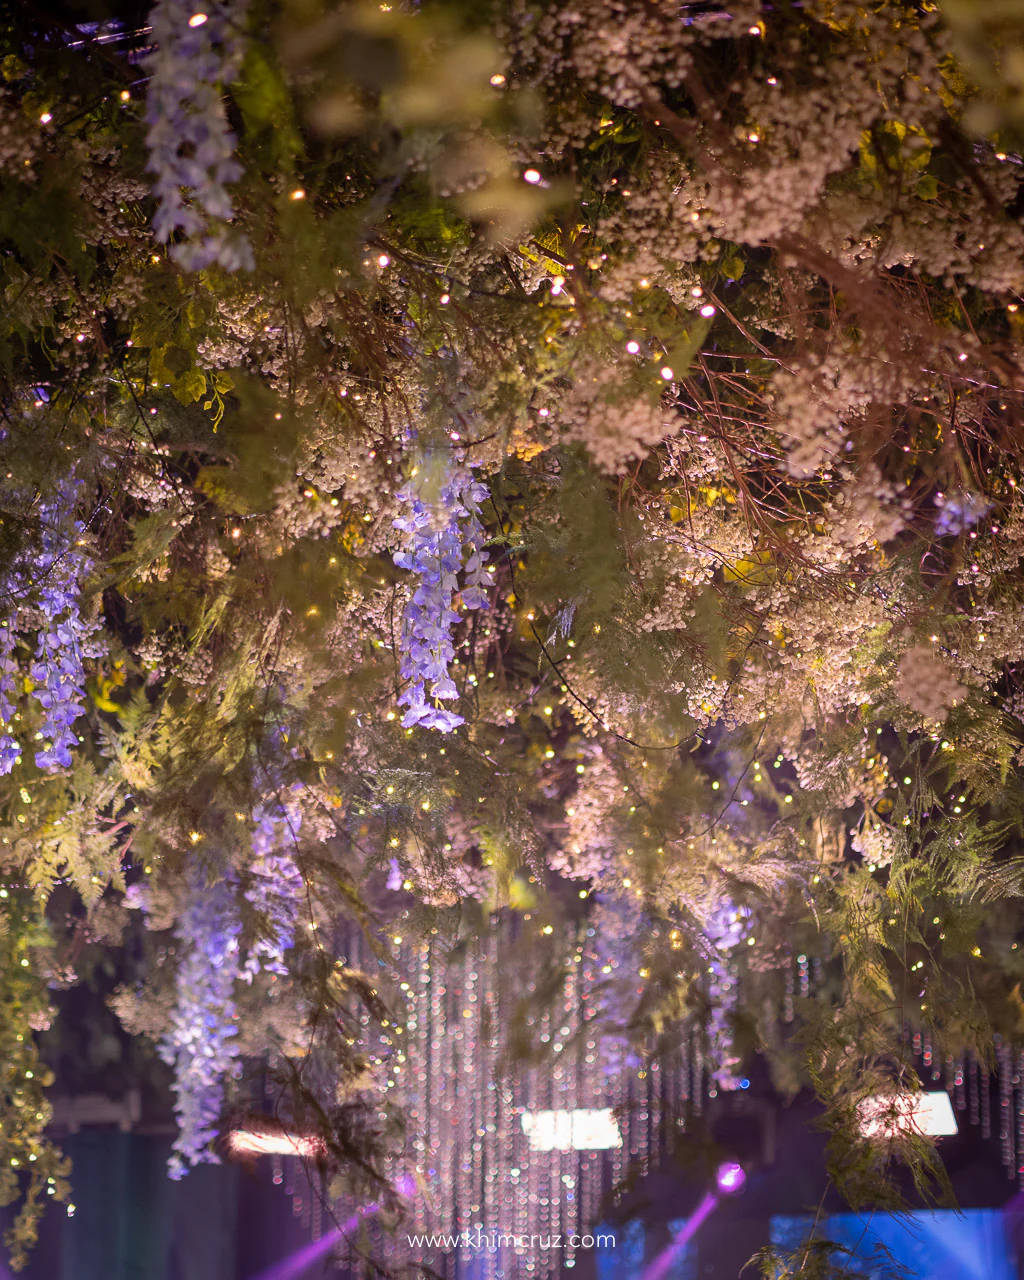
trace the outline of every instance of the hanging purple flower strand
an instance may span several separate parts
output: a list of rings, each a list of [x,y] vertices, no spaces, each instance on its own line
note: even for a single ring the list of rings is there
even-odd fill
[[[457,699],[459,693],[449,671],[454,658],[453,631],[460,617],[452,605],[457,592],[465,608],[476,609],[486,606],[489,569],[483,548],[485,533],[480,517],[480,504],[487,498],[487,489],[468,468],[446,457],[436,494],[431,479],[436,480],[436,458],[427,457],[414,469],[410,481],[397,495],[407,511],[393,522],[407,537],[407,548],[392,555],[396,565],[415,574],[419,582],[403,614],[400,675],[408,682],[397,702],[407,708],[401,724],[405,727],[422,726],[448,733],[464,723],[464,718],[440,703]],[[463,573],[463,587],[459,589],[459,573]]]

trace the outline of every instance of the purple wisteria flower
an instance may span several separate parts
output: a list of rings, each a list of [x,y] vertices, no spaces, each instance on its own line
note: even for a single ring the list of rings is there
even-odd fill
[[[74,506],[80,483],[70,478],[63,483],[53,500],[41,505],[42,542],[39,547],[23,555],[4,583],[12,604],[7,618],[0,622],[0,775],[9,774],[22,755],[22,747],[12,732],[19,670],[14,651],[18,631],[37,625],[36,649],[29,670],[44,717],[40,727],[41,749],[35,755],[36,766],[44,770],[64,769],[72,764],[71,748],[79,742],[71,726],[85,710],[84,658],[97,656],[103,649],[98,637],[102,622],[83,619],[79,599],[82,582],[93,566],[83,547],[84,524],[74,519]]]
[[[940,505],[940,511],[935,521],[934,529],[937,536],[950,536],[960,534],[984,517],[991,508],[992,504],[976,493],[966,490],[953,494],[936,497],[936,505]]]
[[[36,766],[47,771],[71,766],[71,748],[79,742],[71,726],[85,711],[85,676],[82,658],[99,652],[91,641],[101,624],[83,619],[79,601],[81,582],[93,568],[81,545],[84,525],[71,517],[78,485],[72,480],[63,486],[56,499],[42,508],[43,544],[22,576],[30,582],[38,581],[39,608],[43,619],[30,672],[36,687],[35,695],[45,712],[42,725],[43,749],[35,754]]]
[[[16,693],[15,680],[19,669],[13,655],[15,636],[14,627],[6,620],[0,622],[0,720],[2,727],[0,734],[0,775],[7,775],[21,758],[21,747],[12,732]]]
[[[147,139],[150,155],[147,170],[155,175],[154,193],[159,203],[153,226],[157,240],[167,242],[178,231],[186,238],[171,248],[171,256],[187,271],[198,271],[217,263],[229,271],[254,268],[252,249],[245,237],[228,227],[234,211],[226,186],[241,177],[243,170],[235,155],[236,139],[228,123],[220,86],[235,75],[241,61],[240,29],[245,7],[242,1],[210,3],[200,13],[192,0],[157,0],[150,18],[157,49],[148,59],[150,78],[146,107]]]
[[[704,921],[703,932],[710,946],[709,957],[708,993],[711,1009],[707,1030],[713,1078],[722,1090],[734,1090],[741,1086],[734,1069],[740,1064],[733,1046],[730,1019],[738,1005],[738,977],[733,960],[733,954],[743,941],[748,931],[749,909],[736,907],[725,901]]]
[[[248,984],[261,970],[286,977],[285,953],[293,946],[299,914],[306,899],[305,885],[295,861],[294,850],[302,822],[302,813],[294,798],[290,797],[282,803],[273,800],[257,805],[252,813],[255,823],[252,841],[253,858],[249,868],[251,879],[244,896],[267,929],[250,948],[240,975]]]
[[[460,616],[452,606],[457,592],[464,607],[474,609],[487,605],[488,568],[483,547],[485,532],[480,519],[480,504],[487,498],[487,487],[475,479],[470,469],[444,457],[439,476],[436,455],[423,460],[398,496],[407,509],[393,524],[406,535],[406,549],[393,554],[394,564],[415,574],[419,581],[403,615],[400,676],[409,683],[397,701],[407,709],[402,721],[404,727],[420,725],[447,733],[464,723],[464,718],[440,704],[459,696],[449,669],[454,657],[453,630]],[[460,592],[458,574],[465,574]]]
[[[176,1071],[173,1089],[179,1131],[168,1166],[169,1177],[180,1180],[192,1165],[220,1162],[213,1148],[224,1100],[225,1081],[237,1075],[240,1065],[237,1044],[235,982],[239,975],[239,935],[241,926],[232,878],[210,885],[193,875],[188,900],[175,928],[181,957],[177,975],[176,1002],[169,1028],[160,1046],[160,1057]]]

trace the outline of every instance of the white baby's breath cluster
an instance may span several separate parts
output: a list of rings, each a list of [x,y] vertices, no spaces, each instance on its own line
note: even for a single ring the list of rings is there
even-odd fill
[[[927,720],[944,720],[950,710],[965,697],[967,691],[934,645],[925,643],[913,646],[905,652],[900,662],[896,693],[901,700]]]

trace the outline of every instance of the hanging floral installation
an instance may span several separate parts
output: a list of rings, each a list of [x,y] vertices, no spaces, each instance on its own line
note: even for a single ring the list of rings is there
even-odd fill
[[[318,1158],[282,1170],[316,1234],[373,1206],[373,1258],[400,1266],[405,1229],[559,1231],[593,1224],[636,1173],[709,1147],[715,1116],[739,1098],[817,1096],[831,1138],[829,1175],[853,1206],[895,1206],[905,1164],[921,1189],[948,1196],[940,1147],[911,1126],[861,1124],[865,1106],[935,1088],[1000,1143],[1008,1174],[1021,1177],[1023,696],[1024,103],[1013,70],[1024,36],[980,3],[774,6],[496,0],[486,5],[158,1],[147,15],[113,3],[108,21],[81,26],[75,6],[9,6],[0,54],[0,408],[0,1200],[21,1206],[6,1241],[11,1266],[23,1267],[49,1200],[72,1207],[74,1181],[52,1139],[45,1093],[76,1035],[70,987],[99,990],[127,1071],[150,1072],[177,1124],[170,1174],[225,1157],[230,1127],[259,1121],[298,1136]],[[487,1265],[507,1275],[544,1275],[555,1262],[523,1251]],[[454,1277],[460,1251],[431,1264]]]
[[[487,496],[486,486],[474,480],[468,468],[443,463],[441,475],[433,478],[434,495],[429,494],[431,459],[413,467],[409,484],[397,496],[408,508],[408,514],[395,519],[395,528],[407,533],[410,549],[393,553],[394,564],[416,575],[419,583],[406,605],[402,621],[400,677],[407,685],[396,701],[407,708],[402,720],[403,727],[419,725],[446,733],[465,723],[465,718],[442,707],[442,702],[458,699],[460,693],[451,676],[450,666],[455,659],[453,636],[460,614],[451,606],[457,590],[464,609],[482,609],[488,602],[484,589],[488,569],[484,547],[486,536],[478,506]],[[465,585],[458,590],[458,572],[464,571]]]

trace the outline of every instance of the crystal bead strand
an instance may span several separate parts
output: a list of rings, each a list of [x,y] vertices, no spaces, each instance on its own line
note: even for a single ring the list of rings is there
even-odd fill
[[[978,1125],[980,1117],[979,1074],[979,1066],[977,1057],[973,1051],[968,1054],[968,1076],[970,1124]]]
[[[536,1216],[534,1220],[539,1219],[540,1201],[542,1195],[541,1156],[531,1150],[527,1157],[527,1213]],[[534,1111],[542,1108],[546,1100],[540,1090],[537,1073],[532,1070],[526,1070],[525,1079],[528,1083],[528,1100],[526,1104],[529,1110]],[[524,1267],[531,1274],[537,1271],[534,1252],[530,1250],[524,1252]],[[543,1034],[543,1020],[538,1034]]]
[[[313,1188],[312,1203],[312,1221],[311,1232],[313,1241],[319,1241],[322,1234],[323,1188]]]
[[[663,1140],[662,1117],[662,1092],[664,1085],[662,1064],[656,1059],[651,1062],[648,1095],[649,1124],[648,1128],[650,1149],[653,1154],[653,1163],[657,1164],[661,1159]]]
[[[514,1176],[515,1233],[517,1237],[515,1252],[518,1260],[522,1260],[526,1251],[519,1246],[518,1241],[527,1231],[529,1220],[529,1197],[532,1180],[530,1168],[532,1156],[521,1122],[522,1112],[531,1106],[532,1098],[532,1078],[530,1072],[524,1071],[512,1081],[511,1118],[515,1163],[513,1167],[520,1172]]]
[[[436,963],[437,944],[431,941],[427,946],[421,984],[421,1015],[426,1019],[425,1040],[424,1102],[427,1158],[427,1180],[434,1208],[433,1224],[443,1229],[450,1225],[448,1204],[443,1182],[442,1119],[441,1074],[446,1028],[442,1019],[441,986],[439,969]]]
[[[955,1103],[957,1111],[964,1111],[967,1105],[965,1083],[964,1063],[962,1059],[956,1059],[954,1066],[954,1077]]]
[[[677,1070],[677,1090],[676,1106],[677,1126],[682,1132],[686,1126],[691,1097],[691,1052],[692,1032],[687,1032],[681,1042],[679,1051],[680,1061]]]
[[[649,1096],[651,1069],[647,1066],[638,1070],[634,1105],[636,1112],[636,1128],[635,1141],[637,1162],[641,1176],[645,1176],[649,1170],[649,1158],[650,1136],[649,1131],[650,1117]]]
[[[991,1135],[991,1095],[990,1091],[991,1079],[987,1064],[983,1062],[980,1064],[981,1080],[981,1136],[987,1140]]]
[[[810,987],[810,971],[808,958],[806,954],[800,954],[797,958],[800,996],[803,999],[808,998]]]
[[[422,942],[417,949],[417,960],[413,977],[414,989],[410,988],[407,1033],[410,1038],[410,1058],[409,1079],[414,1088],[416,1113],[416,1132],[413,1160],[415,1171],[428,1187],[433,1160],[431,1124],[435,1113],[430,1103],[430,1079],[429,1042],[426,1029],[430,1026],[429,1011],[429,942]],[[414,1196],[415,1215],[419,1222],[425,1219],[425,1199],[418,1179]]]
[[[482,958],[478,955],[470,959],[466,995],[469,1017],[463,1021],[464,1055],[465,1124],[469,1127],[464,1139],[468,1149],[467,1192],[467,1211],[470,1229],[482,1228],[483,1146],[482,1140],[486,1093],[486,1081],[482,1075],[483,1057],[481,1038],[482,1029],[480,999],[480,963]]]
[[[1016,1100],[1016,1149],[1017,1157],[1015,1162],[1019,1189],[1024,1192],[1024,1087],[1021,1083],[1024,1072],[1024,1051],[1020,1051],[1017,1058],[1017,1065],[1014,1081],[1017,1087]]]
[[[691,1057],[692,1067],[692,1089],[693,1111],[696,1116],[703,1115],[703,1096],[704,1084],[702,1032],[698,1029],[693,1034],[693,1048]]]
[[[498,1199],[498,1182],[503,1148],[498,1143],[499,1095],[498,1074],[498,1046],[499,1010],[495,981],[498,973],[497,920],[494,919],[485,940],[486,960],[483,969],[485,983],[480,1009],[486,1025],[486,1038],[482,1037],[486,1086],[484,1118],[483,1155],[482,1218],[484,1230],[504,1229],[505,1222]],[[485,1280],[498,1280],[500,1254],[495,1250],[485,1254]]]
[[[566,1046],[562,1053],[562,1067],[563,1077],[562,1106],[574,1112],[580,1105],[578,1084],[581,1061],[580,1052],[582,1040],[579,1019],[579,982],[582,959],[578,946],[574,951],[564,984],[562,1026],[566,1031]],[[579,1156],[575,1150],[570,1150],[560,1159],[559,1198],[559,1232],[566,1243],[578,1230]],[[562,1265],[570,1269],[575,1268],[575,1252],[569,1247],[561,1255]]]
[[[620,1119],[620,1128],[624,1128],[622,1147],[612,1148],[611,1167],[612,1184],[617,1187],[621,1181],[631,1144],[629,1131],[631,1118],[626,1117],[624,1123],[621,1117],[625,1115],[627,1097],[624,1086],[626,1082],[627,1074],[624,1061],[625,1055],[623,1046],[617,1045],[617,1060],[613,1067],[611,1090],[611,1103]]]
[[[440,971],[441,980],[438,986],[439,1003],[437,1031],[440,1053],[439,1070],[435,1082],[435,1093],[440,1103],[440,1131],[441,1137],[438,1167],[440,1181],[439,1196],[445,1207],[443,1218],[451,1231],[457,1230],[454,1152],[455,1135],[454,1092],[457,1086],[455,1028],[458,1020],[455,991],[459,984],[458,966],[453,963]],[[435,953],[435,965],[439,959]]]
[[[1002,1157],[1008,1176],[1012,1177],[1015,1163],[1014,1152],[1014,1133],[1012,1125],[1012,1086],[1009,1048],[998,1036],[996,1049],[999,1075],[1000,1099],[1000,1140]]]
[[[549,1158],[536,1161],[539,1177],[539,1233],[550,1238],[552,1231],[553,1172],[558,1166],[559,1154],[553,1153]],[[554,1069],[549,1056],[547,1069],[544,1073],[543,1109],[557,1109],[556,1083],[554,1079]],[[553,1041],[553,1021],[551,1011],[546,1009],[542,1019],[542,1041],[551,1052]],[[546,1252],[542,1250],[537,1253],[538,1274],[543,1277],[550,1273],[550,1261]]]
[[[467,1096],[474,1091],[474,1083],[467,1076],[473,1071],[469,1058],[465,1028],[470,1025],[473,1010],[470,999],[473,987],[470,974],[471,962],[467,956],[461,961],[461,984],[456,990],[459,1000],[449,1027],[448,1036],[456,1045],[453,1055],[453,1079],[455,1083],[452,1116],[454,1170],[456,1193],[456,1231],[461,1235],[469,1231],[472,1221],[471,1210],[472,1136],[465,1131],[472,1118],[472,1098]],[[473,1256],[468,1244],[459,1243],[459,1264],[468,1264]]]

